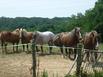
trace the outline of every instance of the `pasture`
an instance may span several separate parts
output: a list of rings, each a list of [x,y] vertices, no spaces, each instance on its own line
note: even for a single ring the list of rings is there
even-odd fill
[[[21,53],[7,54],[8,55],[4,54],[0,54],[0,76],[3,77],[32,77],[32,74],[30,74],[30,70],[29,69],[31,68],[32,64],[32,56],[31,54],[27,54],[24,52]],[[62,55],[45,55],[43,56],[39,56],[39,75],[42,75],[42,73],[44,70],[48,72],[49,77],[54,77],[52,76],[57,77],[57,76],[59,77],[63,77],[67,74],[69,69],[71,66],[73,62],[68,59],[64,59]],[[13,49],[8,48],[9,51]],[[19,46],[19,50],[21,51],[21,49]],[[48,48],[43,49],[46,50],[48,50]],[[60,51],[57,49],[53,49],[57,51],[57,50]]]
[[[32,74],[30,74],[30,69],[32,65],[32,54],[27,54],[24,52],[22,52],[20,51],[23,51],[21,46],[19,46],[19,51],[21,52],[21,53],[5,54],[0,53],[0,76],[3,77],[32,77]],[[74,61],[72,61],[67,58],[66,59],[62,57],[64,56],[60,54],[60,49],[58,48],[53,48],[53,51],[55,54],[49,55],[41,55],[38,57],[37,55],[37,62],[39,59],[39,69],[37,65],[37,71],[39,72],[39,76],[41,77],[41,76],[45,69],[46,72],[47,70],[47,72],[49,76],[50,77],[63,77],[68,73],[70,69],[73,64]],[[49,48],[45,48],[44,46],[44,50],[45,52],[43,53],[48,53]],[[12,47],[8,47],[8,52],[12,52]],[[99,48],[100,50],[103,49],[102,46],[103,44],[100,44]],[[72,70],[72,72],[75,72],[76,67],[75,66]],[[45,46],[47,46],[46,44]],[[57,54],[55,53],[59,53]]]

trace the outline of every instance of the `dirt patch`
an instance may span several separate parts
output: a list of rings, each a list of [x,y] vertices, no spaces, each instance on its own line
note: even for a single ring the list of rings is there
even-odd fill
[[[31,54],[21,53],[20,54],[16,54],[2,55],[0,53],[0,77],[32,77],[32,75],[30,73],[29,69],[32,65],[32,56]],[[48,72],[49,77],[56,77],[56,76],[60,77],[64,77],[64,74],[65,76],[68,72],[73,62],[67,59],[65,59],[60,55],[48,55],[46,56],[40,56],[39,59],[39,74],[42,74],[40,73],[44,71],[44,70]]]

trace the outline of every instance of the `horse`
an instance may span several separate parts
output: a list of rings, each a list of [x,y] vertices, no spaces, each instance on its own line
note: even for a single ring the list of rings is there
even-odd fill
[[[49,31],[42,32],[38,31],[37,31],[33,33],[33,38],[35,43],[42,46],[41,47],[42,54],[43,52],[43,45],[42,47],[43,44],[47,44],[51,47],[49,47],[50,51],[49,53],[52,53],[52,47],[50,46],[53,46],[53,38],[55,35],[53,32]],[[37,45],[36,47],[37,51],[38,51]]]
[[[83,40],[84,48],[88,50],[87,54],[87,58],[88,62],[90,58],[90,52],[88,51],[93,50],[98,50],[99,44],[99,39],[98,41],[99,35],[96,31],[92,31],[87,33],[83,36]],[[95,60],[97,57],[97,53],[94,53]],[[92,54],[91,53],[91,55],[92,55]]]
[[[80,29],[79,27],[75,27],[74,29],[69,32],[63,32],[56,35],[55,36],[53,40],[54,44],[54,45],[59,46],[62,54],[63,54],[63,46],[68,47],[76,47],[77,46],[77,42],[78,44],[82,38],[81,34]],[[74,59],[76,57],[76,51],[74,57],[74,58],[70,58],[70,54],[69,53],[69,58],[72,59]],[[67,55],[68,54],[67,49],[68,48],[65,48],[66,54]]]
[[[18,52],[18,45],[20,38],[20,29],[19,28],[11,32],[9,31],[2,31],[0,35],[1,44],[2,48],[2,52],[5,53],[7,53],[7,42],[14,44],[13,45],[13,53],[14,51],[14,46],[15,42],[17,46],[16,47],[16,52]],[[3,47],[5,44],[5,52],[3,51]]]
[[[20,28],[22,29],[20,29],[21,35],[20,34],[21,39],[21,43],[24,44],[28,44],[26,45],[27,47],[27,51],[29,51],[29,48],[28,43],[31,43],[32,38],[33,34],[33,32],[27,32],[27,30],[25,29]],[[25,45],[23,45],[23,51],[25,51]]]

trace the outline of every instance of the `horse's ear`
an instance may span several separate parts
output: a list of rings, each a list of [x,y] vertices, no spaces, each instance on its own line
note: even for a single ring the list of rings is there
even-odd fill
[[[80,31],[80,27],[75,27],[75,32]]]
[[[91,31],[90,37],[94,37],[94,33],[92,32]]]
[[[19,27],[18,29],[20,30],[22,28]]]
[[[75,34],[77,30],[76,26],[74,30],[75,30]]]

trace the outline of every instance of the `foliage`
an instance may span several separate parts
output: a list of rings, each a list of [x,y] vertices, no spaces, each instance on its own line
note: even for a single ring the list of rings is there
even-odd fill
[[[77,26],[82,28],[82,32],[88,32],[86,31],[97,30],[100,34],[101,32],[101,37],[103,40],[103,25],[102,27],[103,23],[103,0],[98,0],[95,4],[94,8],[90,8],[88,11],[87,9],[84,15],[81,13],[77,13],[77,15],[73,15],[70,17],[57,17],[50,19],[48,18],[34,17],[29,18],[25,17],[8,18],[6,17],[0,17],[0,28],[1,32],[3,30],[13,30],[19,27],[21,27],[25,28],[29,31],[35,31],[37,30],[42,31],[46,31],[48,30],[53,32],[56,33],[69,31],[75,27],[77,27]]]

